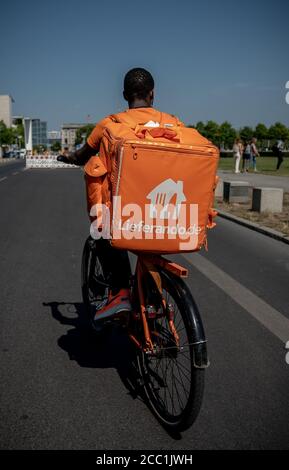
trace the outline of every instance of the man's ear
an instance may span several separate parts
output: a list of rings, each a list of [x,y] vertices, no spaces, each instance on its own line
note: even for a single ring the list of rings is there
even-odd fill
[[[123,93],[123,97],[125,101],[129,101],[128,100],[127,96],[124,90]]]
[[[154,98],[154,89],[150,91],[150,99],[152,104],[153,104]]]

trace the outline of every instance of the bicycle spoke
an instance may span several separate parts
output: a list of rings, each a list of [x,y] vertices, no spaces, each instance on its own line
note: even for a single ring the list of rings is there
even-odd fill
[[[186,297],[182,298],[174,287],[174,278],[166,274],[162,274],[162,296],[165,303],[173,313],[170,318],[164,309],[160,310],[157,303],[156,308],[158,313],[155,319],[148,319],[152,342],[154,347],[150,354],[146,354],[142,356],[148,380],[145,387],[147,395],[152,406],[162,420],[173,426],[181,422],[188,423],[187,419],[195,419],[195,413],[193,416],[193,406],[198,404],[199,395],[194,395],[201,388],[202,381],[197,386],[193,377],[196,372],[192,366],[192,333],[189,324],[189,311],[185,305]],[[156,289],[148,287],[149,294],[147,304],[154,303],[150,300],[156,298]],[[171,330],[169,319],[173,320],[173,324],[179,338],[178,342]]]
[[[181,410],[185,409],[184,408],[180,395],[178,388],[176,385],[176,379],[175,375],[173,375],[174,368],[174,364],[173,362],[171,366],[172,368],[172,382],[174,389],[175,387],[176,394],[180,403],[181,403]],[[179,380],[178,382],[180,383]]]

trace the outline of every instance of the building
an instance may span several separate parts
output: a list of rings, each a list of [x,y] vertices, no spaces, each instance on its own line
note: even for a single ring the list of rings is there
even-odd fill
[[[47,146],[48,142],[47,137],[47,123],[46,121],[42,121],[39,119],[32,119],[32,142],[33,148],[36,146]]]
[[[14,101],[11,95],[0,95],[0,121],[3,120],[6,126],[9,128],[12,126],[12,103],[14,103]]]
[[[47,135],[48,137],[48,146],[50,146],[56,143],[60,143],[61,145],[61,133],[62,132],[53,130],[54,131],[48,131]]]
[[[48,140],[54,142],[59,141],[60,143],[61,139],[61,133],[62,132],[58,131],[52,130],[54,131],[48,131],[47,136],[48,134]]]
[[[76,134],[78,129],[82,127],[87,125],[87,123],[77,123],[79,124],[73,123],[69,123],[67,124],[63,124],[61,130],[61,143],[62,149],[68,148],[69,151],[73,151],[75,148]]]
[[[47,137],[47,122],[39,119],[23,118],[24,129],[25,141],[25,146],[26,150],[31,151],[37,146],[47,146],[48,142]]]

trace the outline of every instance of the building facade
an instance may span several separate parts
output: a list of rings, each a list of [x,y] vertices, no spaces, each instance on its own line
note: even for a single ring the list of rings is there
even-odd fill
[[[51,141],[55,142],[58,141],[60,142],[61,140],[61,132],[59,131],[52,130],[54,131],[48,131],[47,136],[48,134],[48,140]]]
[[[48,143],[47,136],[47,122],[39,119],[24,118],[23,121],[24,125],[25,147],[27,151],[31,151],[37,146],[41,146],[46,147]]]
[[[32,119],[32,143],[33,147],[38,146],[44,146],[46,147],[48,142],[47,139],[47,123],[46,121],[42,121],[39,119]]]
[[[0,95],[0,121],[2,120],[9,129],[12,125],[12,104],[14,101],[11,95]]]
[[[48,131],[47,136],[48,134],[48,147],[51,148],[51,146],[57,143],[58,144],[61,146],[61,133],[62,132],[53,130],[54,131]]]
[[[86,125],[87,124],[81,123],[70,123],[66,124],[63,124],[61,130],[61,142],[62,150],[67,149],[70,151],[76,150],[75,149],[76,134],[78,129]]]

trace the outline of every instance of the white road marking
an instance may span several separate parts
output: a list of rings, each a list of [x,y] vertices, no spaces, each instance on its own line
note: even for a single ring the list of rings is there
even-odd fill
[[[215,284],[266,328],[284,343],[289,340],[289,319],[241,284],[204,257],[199,254],[192,254],[188,255],[183,255],[191,264]]]
[[[3,176],[0,180],[0,182],[8,178],[7,177],[6,175],[4,178]]]
[[[16,175],[20,172],[15,172],[13,173],[12,174],[12,175]]]

